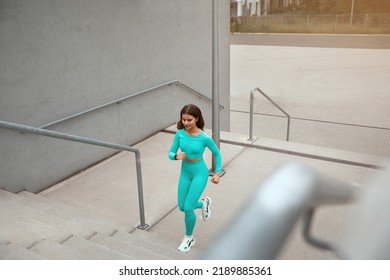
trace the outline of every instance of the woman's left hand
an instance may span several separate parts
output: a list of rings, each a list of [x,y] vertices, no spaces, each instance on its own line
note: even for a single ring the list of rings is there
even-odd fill
[[[220,175],[218,174],[217,174],[213,175],[213,177],[211,178],[211,182],[215,184],[218,184],[220,179]]]

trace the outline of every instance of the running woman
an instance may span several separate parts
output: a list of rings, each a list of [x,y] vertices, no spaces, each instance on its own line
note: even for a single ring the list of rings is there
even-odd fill
[[[180,119],[177,124],[177,131],[168,155],[171,160],[181,160],[181,171],[178,184],[178,208],[184,213],[185,231],[185,235],[181,243],[178,248],[179,252],[189,252],[196,240],[193,235],[196,219],[195,209],[201,209],[201,217],[204,222],[210,218],[211,213],[210,206],[212,202],[210,197],[200,198],[206,186],[208,180],[209,174],[208,168],[203,158],[203,154],[206,147],[214,154],[216,163],[215,172],[211,179],[211,183],[218,184],[220,180],[220,175],[222,163],[222,157],[219,149],[211,137],[203,131],[204,125],[204,121],[201,110],[192,103],[183,107],[180,113]]]

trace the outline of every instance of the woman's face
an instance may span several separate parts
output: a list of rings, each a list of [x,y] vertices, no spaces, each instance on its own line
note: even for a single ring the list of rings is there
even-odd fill
[[[194,116],[187,114],[182,114],[182,120],[183,126],[184,126],[186,130],[190,130],[196,127],[197,118],[194,117]]]

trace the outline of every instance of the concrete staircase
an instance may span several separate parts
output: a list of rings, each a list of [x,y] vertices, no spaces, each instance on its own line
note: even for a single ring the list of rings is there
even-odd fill
[[[158,243],[151,241],[155,238],[151,232],[147,237],[138,233],[136,228],[126,228],[107,217],[92,212],[88,212],[42,196],[23,191],[15,194],[0,189],[0,218],[2,225],[0,232],[0,259],[27,259],[83,260],[88,259],[94,260],[141,259],[166,259],[179,258],[186,259],[190,255],[178,254],[174,245],[164,242]]]
[[[138,229],[124,226],[103,215],[85,211],[39,195],[23,191],[15,194],[0,189],[0,218],[2,225],[0,232],[0,259],[27,259],[53,259],[57,260],[106,259],[168,259],[181,257],[185,260],[190,255],[180,254],[174,249],[175,245],[164,242],[157,243],[152,241],[155,237],[150,233],[148,238],[138,233]]]
[[[368,166],[385,166],[387,159],[373,156],[317,147],[295,143],[263,138],[257,138],[249,144],[246,135],[225,132],[221,133],[221,148],[224,168],[227,172],[218,185],[209,184],[204,194],[213,197],[213,213],[211,219],[205,223],[200,221],[196,224],[195,233],[198,242],[188,255],[175,250],[184,235],[183,214],[177,209],[176,189],[181,163],[168,160],[167,153],[173,139],[174,127],[168,127],[134,146],[141,150],[146,223],[151,226],[147,231],[138,229],[139,220],[137,188],[134,157],[131,153],[121,152],[78,174],[38,194],[33,194],[25,191],[15,194],[0,189],[0,259],[50,259],[59,260],[110,259],[157,259],[198,259],[201,253],[235,216],[238,211],[260,186],[264,179],[280,165],[288,161],[298,161],[330,176],[350,183],[360,185],[381,171]],[[348,219],[347,212],[348,206],[325,207],[316,213],[316,220],[313,225],[313,231],[320,238],[334,242],[341,236]],[[292,231],[278,259],[313,259],[334,258],[327,253],[305,243],[302,237],[301,229],[298,224]],[[206,152],[205,157],[206,163],[211,163],[211,154]]]

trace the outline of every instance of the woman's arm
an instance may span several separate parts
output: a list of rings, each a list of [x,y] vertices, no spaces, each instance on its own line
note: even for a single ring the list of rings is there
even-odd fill
[[[206,145],[209,149],[214,155],[216,164],[215,171],[217,173],[221,172],[222,168],[222,155],[219,149],[212,138],[209,135],[206,140]]]
[[[176,132],[173,142],[169,151],[168,156],[171,160],[176,160],[175,156],[176,156],[179,146],[179,136],[178,132]]]

